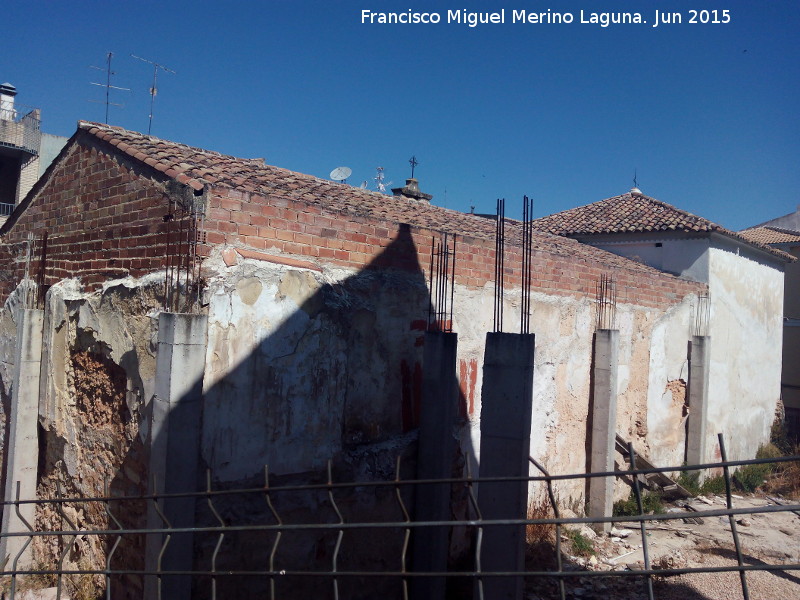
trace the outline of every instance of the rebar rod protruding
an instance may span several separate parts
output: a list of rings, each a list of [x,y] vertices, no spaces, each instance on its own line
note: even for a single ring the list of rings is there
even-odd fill
[[[616,284],[613,276],[601,274],[596,286],[596,329],[600,330],[609,329],[614,329],[616,322],[616,313],[617,303]]]
[[[695,319],[693,335],[698,336],[704,336],[708,335],[708,329],[710,313],[709,293],[701,293],[698,295],[697,308],[695,315]]]
[[[531,285],[532,277],[531,273],[532,261],[532,214],[533,200],[524,195],[523,206],[522,247],[522,271],[521,275],[522,283],[521,295],[520,332],[523,334],[530,334],[531,298]]]
[[[505,199],[497,199],[495,251],[495,288],[494,309],[493,332],[502,332],[503,328],[503,310],[504,288],[504,256],[505,234]]]

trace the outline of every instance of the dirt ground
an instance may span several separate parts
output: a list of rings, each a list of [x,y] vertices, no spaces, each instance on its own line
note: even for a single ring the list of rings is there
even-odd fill
[[[725,509],[725,500],[717,495],[667,504],[667,512],[685,515],[689,522],[682,519],[646,522],[647,541],[650,563],[655,568],[701,568],[738,565],[728,516],[703,516],[702,511]],[[750,600],[800,600],[800,514],[792,512],[776,512],[735,516],[744,565],[775,565],[783,568],[771,571],[747,571],[745,576]],[[624,572],[644,567],[641,530],[638,522],[616,523],[611,535],[596,535],[585,526],[578,529],[585,537],[592,538],[595,554],[587,557],[564,555],[565,567],[576,572],[577,577],[565,580],[566,599],[636,600],[648,598],[646,578],[638,576],[623,576]],[[730,572],[674,575],[665,577],[653,577],[653,597],[658,600],[739,600],[744,599],[739,571]],[[526,588],[526,600],[547,600],[560,597],[556,581],[549,580],[528,580]],[[732,504],[735,509],[776,505],[770,497],[762,495],[735,496]],[[795,501],[777,498],[783,504],[799,504]],[[601,576],[602,572],[615,572],[615,577]]]

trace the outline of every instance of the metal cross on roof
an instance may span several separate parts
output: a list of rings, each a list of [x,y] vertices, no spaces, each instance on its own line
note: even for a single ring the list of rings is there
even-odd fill
[[[415,167],[419,164],[415,156],[412,156],[410,160],[409,158],[409,163],[411,166],[411,177],[413,180],[414,176],[414,173]]]

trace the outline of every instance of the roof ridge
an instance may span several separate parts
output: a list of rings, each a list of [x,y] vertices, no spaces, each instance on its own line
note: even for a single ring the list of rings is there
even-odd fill
[[[95,122],[78,120],[78,128],[91,132],[92,127],[98,130],[109,130],[128,135],[134,135],[154,141],[172,145],[180,146],[196,152],[211,155],[239,160],[250,161],[263,162],[265,158],[246,158],[229,155],[203,148],[191,146],[187,144],[164,139],[150,134],[146,134],[116,126]]]
[[[791,235],[795,235],[800,236],[800,231],[784,228],[773,226],[767,226],[763,226],[763,228],[769,229],[776,232]]]

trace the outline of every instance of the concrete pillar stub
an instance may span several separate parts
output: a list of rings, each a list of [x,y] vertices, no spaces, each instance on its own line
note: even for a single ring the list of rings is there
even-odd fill
[[[495,333],[487,333],[484,361],[481,403],[480,478],[505,477],[527,477],[529,473],[530,438],[533,392],[535,337],[531,334]],[[482,570],[486,572],[524,571],[525,526],[492,526],[484,528],[481,559]],[[528,480],[500,482],[481,482],[478,487],[478,503],[483,520],[527,518],[528,498]],[[521,577],[487,577],[482,580],[485,597],[501,600],[522,600],[525,581]]]
[[[709,367],[710,363],[710,336],[693,336],[692,338],[689,362],[689,410],[686,447],[686,461],[688,465],[696,465],[706,462],[706,431],[708,404]],[[704,479],[704,472],[700,472],[700,480]]]
[[[13,386],[9,419],[9,437],[6,441],[7,461],[5,484],[5,502],[16,501],[18,482],[20,491],[19,496],[21,500],[35,499],[38,455],[38,420],[43,328],[44,316],[42,310],[25,309],[20,311],[17,331]],[[4,537],[0,540],[0,564],[8,555],[7,571],[14,567],[14,561],[28,538],[22,536]],[[14,506],[6,505],[2,520],[2,534],[30,531],[17,516]],[[35,526],[35,504],[24,504],[19,506],[20,514],[31,526]],[[31,567],[31,549],[29,545],[16,564],[18,570]]]
[[[171,493],[197,491],[201,432],[202,388],[207,342],[207,316],[176,313],[160,313],[159,318],[158,345],[156,361],[155,395],[151,402],[149,486],[151,493]],[[162,572],[191,570],[193,562],[193,535],[189,533],[173,534],[162,561]],[[192,497],[166,499],[161,507],[173,528],[194,527],[196,498]],[[163,581],[162,597],[182,600],[191,598],[191,580],[189,576],[164,576]],[[146,541],[145,562],[147,571],[156,570],[163,537],[159,534],[149,534]],[[157,581],[155,576],[148,576],[145,585],[145,598],[157,598]],[[147,516],[149,528],[160,528],[166,526],[151,505]]]
[[[423,362],[423,384],[419,434],[417,478],[422,479],[451,478],[456,446],[453,430],[457,413],[458,387],[456,377],[457,333],[427,332],[425,336]],[[450,527],[444,526],[415,528],[413,544],[414,552],[413,568],[414,572],[445,572],[447,568]],[[415,521],[449,521],[451,517],[450,501],[451,495],[451,485],[445,484],[417,485],[415,497]],[[434,600],[445,600],[446,577],[417,577],[412,579],[412,597]]]
[[[591,440],[590,473],[612,471],[614,467],[614,453],[616,433],[619,330],[596,330],[595,336],[593,376],[593,398]],[[612,476],[591,478],[589,482],[589,517],[612,517],[614,483],[616,479]],[[592,527],[600,532],[608,532],[611,528],[611,523],[595,523]]]

